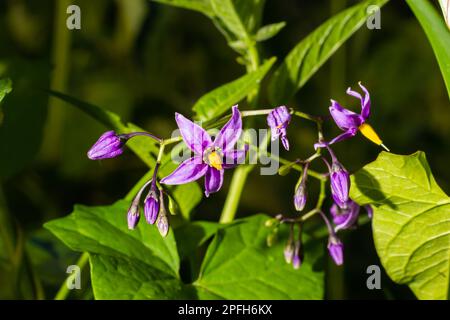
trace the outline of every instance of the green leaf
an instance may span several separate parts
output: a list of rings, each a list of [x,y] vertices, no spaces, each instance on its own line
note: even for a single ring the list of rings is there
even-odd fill
[[[233,34],[238,39],[248,42],[250,38],[250,35],[254,34],[261,24],[262,13],[264,8],[265,0],[210,0],[215,15],[221,22],[218,26],[220,30],[224,27]]]
[[[186,223],[175,229],[175,237],[177,241],[178,246],[178,250],[181,258],[187,257],[191,255],[197,248],[205,243],[209,239],[216,234],[218,230],[222,229],[229,226],[229,225],[212,222],[204,221],[197,221],[190,223]]]
[[[316,241],[305,241],[305,259],[300,269],[296,270],[284,261],[283,254],[284,243],[280,241],[269,248],[266,244],[266,239],[271,230],[264,226],[265,222],[270,217],[263,215],[258,215],[236,221],[236,224],[225,229],[220,230],[209,247],[202,265],[199,278],[194,283],[195,287],[203,289],[218,298],[229,299],[319,299],[323,298],[323,272],[316,269],[322,255],[323,246]],[[282,226],[280,238],[286,238],[288,226]]]
[[[179,7],[196,11],[200,12],[204,14],[209,17],[215,16],[213,11],[209,0],[151,0],[151,1],[160,3],[173,6]]]
[[[193,108],[197,115],[198,120],[203,121],[210,120],[223,114],[254,90],[260,83],[275,61],[275,58],[272,58],[267,61],[257,70],[245,75],[240,78],[215,89],[201,97],[196,103]]]
[[[430,42],[436,57],[447,88],[448,95],[450,96],[450,31],[447,27],[444,20],[438,13],[430,1],[422,0],[406,0],[407,3],[410,7],[419,21],[427,36]]]
[[[398,155],[382,152],[375,161],[367,165],[352,177],[351,197],[359,204],[374,204],[373,231],[376,248],[384,267],[391,278],[396,282],[409,285],[412,290],[419,299],[447,299],[449,294],[450,252],[450,199],[438,186],[431,172],[424,153],[420,152],[407,156]]]
[[[367,0],[350,8],[329,19],[295,46],[287,56],[282,64],[277,70],[271,80],[269,88],[269,93],[270,99],[273,104],[287,103],[290,98],[301,88],[344,42],[364,24],[369,14],[366,9],[372,5],[382,6],[389,0]]]
[[[13,82],[14,86],[14,90],[10,90],[10,84],[8,80],[4,80],[0,86],[4,86],[0,91],[1,96],[9,92],[7,99],[3,100],[0,110],[0,159],[0,179],[5,180],[13,176],[28,166],[34,159],[40,150],[47,116],[48,96],[42,92],[35,89],[48,84],[49,69],[48,62],[40,61],[21,60],[20,58],[15,58],[7,63],[6,72]]]
[[[86,251],[90,253],[91,272],[94,294],[97,299],[162,298],[174,298],[185,297],[188,291],[187,286],[183,285],[178,276],[179,262],[175,239],[172,230],[165,239],[161,237],[156,227],[149,225],[143,220],[133,232],[127,228],[126,215],[129,205],[129,201],[119,201],[110,206],[96,207],[76,206],[72,214],[64,218],[54,220],[44,225],[70,248],[77,251]]]
[[[246,28],[241,20],[233,2],[233,0],[210,0],[213,10],[215,14],[222,22],[227,28],[230,31],[239,39],[248,39],[248,34]]]
[[[259,42],[267,40],[275,36],[276,35],[285,27],[286,23],[284,21],[282,22],[266,25],[259,29],[256,35],[256,41],[260,41]]]
[[[3,100],[6,95],[12,91],[12,81],[9,79],[0,79],[0,102]]]
[[[90,261],[94,295],[96,299],[127,299],[125,300],[134,299],[165,299],[169,300],[178,299],[195,299],[195,289],[188,285],[183,284],[182,281],[155,268],[150,264],[144,263],[136,259],[131,260],[127,258],[94,254],[90,254]]]

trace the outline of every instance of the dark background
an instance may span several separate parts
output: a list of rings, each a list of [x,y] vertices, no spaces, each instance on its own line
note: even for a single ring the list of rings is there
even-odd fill
[[[17,239],[24,239],[25,254],[20,262],[11,263],[0,242],[0,298],[52,298],[64,278],[66,265],[76,262],[77,254],[68,251],[42,228],[43,222],[69,214],[74,204],[99,205],[109,204],[124,196],[146,171],[146,166],[128,151],[122,157],[108,161],[94,162],[87,159],[86,152],[105,128],[75,108],[50,97],[44,90],[50,88],[65,92],[82,100],[107,108],[159,136],[167,136],[175,129],[174,112],[192,115],[191,107],[200,96],[218,86],[241,76],[246,70],[236,62],[236,54],[228,47],[224,38],[208,19],[199,13],[142,0],[94,0],[62,1],[0,0],[0,77],[10,77],[13,82],[13,92],[6,97],[0,110],[0,212],[2,216],[0,231],[5,236],[8,223]],[[345,89],[361,80],[371,92],[372,104],[371,123],[394,153],[407,154],[424,150],[438,183],[448,193],[450,185],[449,155],[450,117],[449,100],[435,57],[422,29],[404,2],[392,0],[381,11],[381,30],[369,30],[363,27],[339,50],[299,92],[289,105],[313,114],[327,114],[330,97],[357,111],[360,102],[345,95]],[[338,270],[330,266],[327,298],[414,299],[408,288],[393,284],[384,273],[381,290],[369,291],[366,287],[366,266],[380,263],[375,253],[369,223],[344,235],[346,246],[346,265]],[[263,24],[286,21],[287,25],[278,35],[260,46],[262,57],[277,56],[279,62],[298,41],[333,14],[359,1],[319,1],[267,0]],[[260,176],[255,169],[246,185],[238,213],[240,217],[261,212],[269,214],[293,213],[292,195],[297,176]],[[351,140],[338,144],[334,149],[340,160],[352,172],[375,159],[381,149],[359,136]],[[296,121],[289,127],[289,138],[293,149],[283,157],[293,159],[311,154],[316,133],[312,124]],[[194,212],[194,219],[218,220],[231,176],[228,171],[222,190],[202,203]],[[82,30],[68,31],[65,26],[65,8],[71,3],[80,5],[82,12]],[[340,132],[331,122],[324,128],[328,138]],[[89,288],[71,298],[93,298]],[[265,89],[263,84],[261,108],[268,108]]]

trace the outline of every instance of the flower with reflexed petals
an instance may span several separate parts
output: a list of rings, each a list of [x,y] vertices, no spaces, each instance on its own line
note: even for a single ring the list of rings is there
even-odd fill
[[[359,130],[366,138],[389,151],[372,127],[366,122],[370,114],[371,102],[368,90],[359,82],[359,85],[364,93],[364,97],[359,93],[348,88],[347,90],[347,94],[359,99],[361,103],[361,113],[359,114],[342,107],[337,101],[331,99],[331,106],[329,107],[330,113],[338,127],[345,132],[328,142],[320,141],[314,145],[316,149],[320,147],[325,147],[335,143],[355,136]]]

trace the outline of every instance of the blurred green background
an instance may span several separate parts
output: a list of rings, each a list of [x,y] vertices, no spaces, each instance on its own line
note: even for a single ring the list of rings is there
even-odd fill
[[[174,112],[192,115],[191,108],[197,99],[208,91],[245,73],[245,68],[236,62],[236,54],[227,45],[223,37],[207,18],[198,13],[142,0],[0,0],[0,77],[10,77],[13,82],[13,91],[5,99],[0,109],[0,233],[0,298],[52,298],[64,279],[67,265],[75,263],[79,255],[69,251],[41,227],[44,222],[70,213],[74,204],[99,205],[109,204],[124,196],[146,171],[145,165],[129,152],[114,160],[98,162],[88,161],[86,152],[105,128],[72,106],[49,97],[45,90],[51,88],[111,110],[158,136],[167,136],[175,129]],[[450,113],[448,96],[434,55],[422,29],[403,1],[392,1],[381,10],[381,30],[372,30],[362,27],[321,69],[296,96],[289,105],[313,114],[327,114],[330,97],[351,108],[359,108],[358,102],[345,94],[345,89],[361,80],[370,89],[372,100],[371,123],[394,153],[409,154],[419,150],[425,151],[437,181],[448,194],[450,187],[449,155]],[[347,264],[341,269],[329,268],[327,298],[414,299],[408,288],[396,285],[384,274],[382,280],[382,290],[369,291],[366,287],[367,265],[380,264],[371,239],[370,224],[345,234]],[[260,49],[264,57],[277,56],[281,60],[297,42],[330,16],[359,1],[342,0],[324,1],[267,0],[262,24],[286,21],[287,25],[276,37],[264,42]],[[270,214],[293,213],[292,196],[297,176],[260,176],[256,169],[246,185],[238,213],[240,217],[261,212]],[[381,149],[359,136],[335,146],[335,152],[350,171],[354,171],[376,158]],[[295,122],[288,128],[292,150],[283,156],[293,159],[311,154],[316,133],[309,123]],[[194,219],[218,220],[231,175],[228,171],[223,189],[202,203],[194,212]],[[66,9],[69,4],[79,4],[82,14],[82,29],[70,31],[65,27]],[[75,292],[70,298],[93,298],[89,285],[83,285],[86,289]],[[324,128],[328,138],[334,136],[340,131],[331,123]],[[272,107],[263,97],[260,108]]]

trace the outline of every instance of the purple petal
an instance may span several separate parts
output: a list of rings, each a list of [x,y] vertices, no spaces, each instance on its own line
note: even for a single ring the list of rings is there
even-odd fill
[[[362,116],[342,107],[335,101],[331,99],[332,104],[329,108],[330,113],[338,127],[342,130],[357,129],[363,122]]]
[[[99,137],[95,144],[91,147],[87,154],[88,158],[92,160],[98,160],[112,158],[116,157],[123,153],[123,148],[124,143],[117,134],[113,131],[107,131]]]
[[[364,99],[359,93],[354,91],[349,87],[346,92],[347,92],[347,94],[359,99],[361,103],[361,108],[362,110],[361,115],[364,120],[368,118],[370,114],[370,95],[367,89],[359,82],[359,85],[365,94]]]
[[[282,144],[286,151],[287,150],[288,152],[289,148],[289,142],[286,136],[286,130],[284,129],[281,134],[281,140]]]
[[[338,163],[334,162],[331,169],[330,174],[330,183],[332,192],[332,196],[334,200],[341,208],[345,207],[349,199],[349,195],[350,183],[349,173]]]
[[[224,162],[221,166],[225,169],[229,169],[233,168],[238,165],[241,164],[245,163],[246,154],[248,150],[249,146],[247,145],[246,144],[244,150],[234,150],[228,151],[224,153]]]
[[[208,198],[210,194],[219,191],[223,183],[223,180],[224,170],[218,170],[212,167],[208,167],[208,169],[205,176],[205,194]]]
[[[242,120],[240,112],[237,105],[232,107],[232,114],[231,118],[222,128],[215,138],[214,145],[222,149],[223,153],[224,152],[231,150],[239,139],[242,132]]]
[[[348,229],[354,226],[357,222],[359,214],[360,208],[358,204],[351,200],[349,200],[345,209],[339,209],[337,205],[335,204],[331,207],[330,212],[333,218],[333,222],[336,226],[334,231],[336,232],[342,229]]]
[[[286,129],[291,119],[291,114],[286,106],[279,106],[270,112],[267,118],[267,123],[271,130],[271,140],[273,141],[277,139],[281,135],[286,137]]]
[[[333,239],[329,240],[328,246],[328,250],[330,255],[334,261],[336,265],[342,265],[344,260],[344,251],[343,253],[344,248],[343,244],[340,240],[333,236]]]
[[[177,169],[176,169],[168,176],[162,179],[159,183],[170,185],[176,185],[188,183],[196,180],[205,175],[208,168],[208,165],[202,162],[202,156],[196,156],[186,160],[179,165]]]
[[[155,191],[150,191],[149,195],[148,195],[144,201],[144,213],[146,220],[149,224],[153,224],[156,222],[160,208],[158,197],[154,192]]]
[[[326,141],[316,143],[314,144],[314,148],[316,149],[320,147],[321,148],[334,144],[334,143],[342,141],[350,138],[356,135],[357,133],[357,129],[351,129],[334,138],[329,142],[324,142]]]
[[[203,128],[186,118],[182,115],[176,112],[175,117],[176,121],[181,133],[183,139],[190,149],[196,153],[200,155],[202,154],[204,149],[212,145],[211,137],[209,135]]]
[[[370,113],[371,103],[370,99],[370,95],[367,89],[359,82],[359,85],[365,94],[364,100],[362,102],[362,110],[361,114],[364,119],[366,119],[369,117]]]

